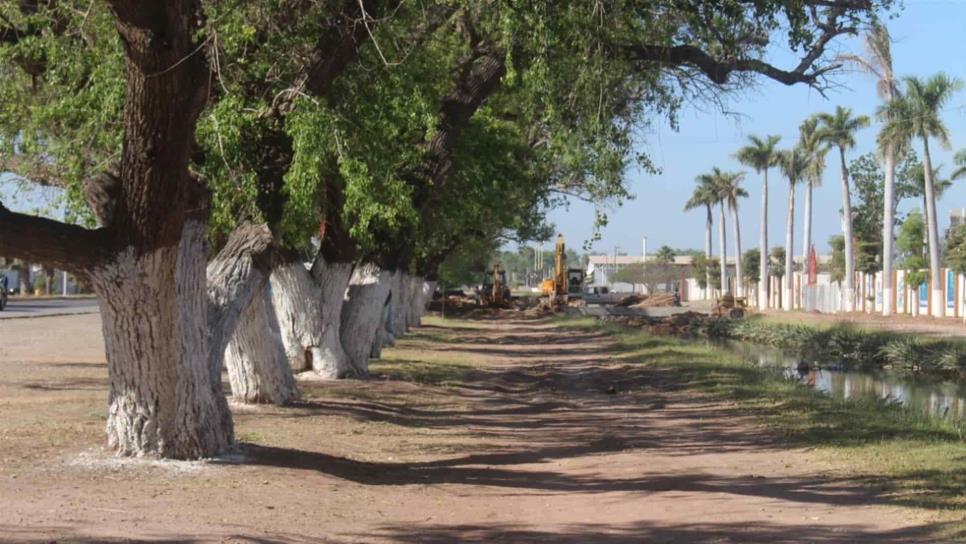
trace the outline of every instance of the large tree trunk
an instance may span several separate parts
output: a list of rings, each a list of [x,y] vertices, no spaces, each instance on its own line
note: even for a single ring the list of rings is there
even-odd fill
[[[409,294],[406,311],[406,321],[408,327],[417,327],[421,326],[421,318],[423,314],[424,307],[423,296],[424,279],[420,276],[407,276],[409,283],[408,289]]]
[[[764,310],[768,309],[769,303],[769,291],[768,286],[769,282],[768,265],[768,169],[766,168],[763,173],[762,197],[760,215],[759,250],[760,255],[759,266],[759,280],[757,288],[758,294],[758,306],[759,310]]]
[[[741,245],[740,230],[740,226],[737,206],[731,206],[733,221],[733,229],[735,249],[736,259],[736,289],[735,287],[736,296],[743,296],[743,278]]]
[[[845,255],[845,268],[844,289],[845,303],[844,308],[846,312],[854,311],[855,296],[854,289],[854,256],[852,218],[850,191],[847,166],[845,159],[844,148],[839,148],[841,167],[842,201],[842,218]]]
[[[188,221],[178,245],[141,253],[132,248],[122,251],[113,262],[98,267],[89,275],[99,299],[109,374],[110,394],[107,433],[110,446],[123,455],[157,454],[172,458],[194,458],[207,457],[224,451],[233,443],[233,426],[227,403],[222,393],[220,379],[214,381],[209,362],[207,346],[205,252],[205,224],[197,221]]]
[[[895,149],[894,145],[889,145],[885,154],[885,173],[884,196],[882,268],[883,302],[883,316],[890,316],[893,312],[893,278],[895,203]]]
[[[940,252],[935,192],[931,163],[931,158],[928,143],[928,138],[923,138],[924,151],[923,156],[923,162],[925,178],[926,208],[927,228],[929,245],[928,250],[929,255],[931,287],[930,300],[931,312],[934,317],[943,317],[945,313],[945,301],[943,295],[943,282],[941,270]]]
[[[803,245],[802,264],[807,267],[809,253],[811,249],[812,241],[812,235],[813,187],[811,183],[807,182],[804,188],[805,193],[804,198]]]
[[[794,280],[793,273],[794,235],[795,184],[790,182],[789,185],[788,208],[786,220],[785,253],[784,274],[783,273],[782,308],[785,311],[791,311],[793,307],[792,285]]]
[[[323,325],[321,311],[321,294],[319,288],[304,265],[298,261],[287,263],[275,269],[270,276],[272,303],[280,328],[283,345],[290,365],[295,371],[312,370],[315,361],[323,359],[321,350]]]
[[[388,273],[381,270],[374,264],[365,264],[356,268],[350,281],[347,298],[343,306],[342,315],[341,340],[353,373],[360,377],[368,376],[368,361],[375,345],[378,330],[384,329],[384,320],[386,301],[389,291]]]
[[[720,292],[723,294],[730,291],[730,285],[727,279],[727,258],[726,229],[724,203],[722,200],[719,204],[719,232],[720,254],[720,279],[721,287]]]
[[[387,328],[387,324],[389,312],[391,293],[386,289],[387,294],[384,302],[378,315],[378,323],[371,347],[369,357],[372,359],[380,359],[383,347],[393,344],[389,340],[389,334]]]
[[[389,312],[388,323],[387,328],[391,336],[390,346],[395,340],[404,336],[406,332],[405,312],[406,284],[404,273],[400,270],[396,270],[392,272],[390,283],[392,295]]]
[[[251,302],[239,322],[225,354],[233,400],[242,403],[269,403],[279,405],[286,405],[298,399],[298,392],[293,374],[285,351],[277,318],[267,289],[263,289]]]
[[[341,317],[343,304],[353,269],[352,262],[327,262],[319,255],[313,266],[312,275],[319,286],[322,324],[322,342],[320,346],[320,358],[313,361],[313,370],[323,378],[340,378],[346,376],[350,369],[350,364],[341,341]]]
[[[438,283],[434,280],[425,280],[422,286],[422,290],[420,312],[420,316],[425,315],[432,300]]]
[[[710,264],[712,257],[712,245],[713,233],[712,235],[713,213],[710,205],[706,205],[706,212],[705,245],[705,254],[708,264],[706,267],[706,289],[709,294],[712,290],[711,279]],[[706,295],[707,300],[712,297]]]

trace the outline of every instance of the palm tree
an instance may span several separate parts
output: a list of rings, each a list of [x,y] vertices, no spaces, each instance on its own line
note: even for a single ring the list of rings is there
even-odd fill
[[[894,101],[886,110],[887,126],[883,129],[893,140],[901,141],[907,138],[919,138],[923,146],[923,171],[931,289],[930,304],[934,316],[941,317],[946,313],[943,298],[943,284],[940,272],[940,253],[936,204],[936,189],[928,139],[935,138],[945,149],[950,147],[948,130],[940,118],[940,112],[955,92],[962,87],[962,82],[941,72],[925,81],[913,76],[904,78],[906,89],[905,96]]]
[[[960,178],[966,176],[966,149],[958,151],[954,157],[954,161],[956,165],[956,169],[951,173],[950,179],[955,180]]]
[[[749,195],[740,185],[744,178],[744,173],[738,172],[724,172],[714,167],[715,184],[718,190],[722,206],[726,206],[731,211],[733,222],[733,230],[735,250],[735,267],[736,273],[735,296],[743,296],[743,278],[741,258],[741,249],[740,226],[738,212],[738,199]],[[724,212],[722,208],[722,216]]]
[[[777,165],[778,155],[775,149],[781,137],[774,135],[763,138],[752,135],[749,139],[750,144],[740,149],[736,154],[737,160],[743,164],[750,167],[763,176],[760,218],[759,247],[760,255],[767,255],[768,249],[768,237],[767,233],[768,215],[768,170],[772,167]],[[767,259],[761,257],[759,265],[758,302],[759,309],[764,310],[768,308],[769,282]]]
[[[895,236],[894,228],[895,220],[895,181],[896,157],[904,146],[902,141],[894,141],[880,133],[879,142],[885,165],[882,265],[883,289],[883,316],[890,316],[893,311],[893,295],[892,282],[895,252],[894,246]],[[865,36],[866,57],[849,55],[842,57],[877,79],[876,87],[878,96],[888,105],[900,97],[897,79],[894,72],[891,51],[891,38],[886,27],[880,23],[874,21]]]
[[[807,158],[800,148],[795,148],[780,152],[779,165],[782,172],[788,180],[789,184],[788,209],[786,220],[785,263],[783,278],[782,301],[782,310],[789,311],[793,309],[792,285],[794,281],[793,272],[794,238],[794,217],[796,185],[805,177],[809,163]]]
[[[703,206],[706,211],[705,240],[705,255],[710,263],[712,256],[712,231],[713,217],[712,208],[718,201],[718,196],[712,178],[708,175],[703,175],[696,178],[697,184],[692,195],[686,203],[684,209],[686,211],[692,210]],[[711,278],[710,271],[706,269],[706,289],[711,289]]]
[[[825,165],[826,155],[829,149],[825,143],[820,137],[817,118],[813,117],[806,119],[799,127],[800,138],[798,146],[807,164],[802,180],[805,184],[804,220],[803,237],[803,263],[807,263],[812,243],[812,213],[813,189],[821,185]]]
[[[845,311],[850,312],[854,310],[854,249],[852,228],[851,203],[848,173],[845,156],[845,152],[855,146],[854,136],[856,131],[869,125],[869,118],[865,116],[853,116],[850,108],[838,106],[833,114],[825,113],[817,115],[821,126],[819,130],[820,138],[829,145],[837,147],[839,151],[841,171],[842,199],[842,219],[844,243],[845,271],[844,286],[845,296]]]

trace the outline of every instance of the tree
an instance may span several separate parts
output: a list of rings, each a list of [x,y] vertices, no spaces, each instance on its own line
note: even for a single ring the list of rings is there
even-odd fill
[[[776,135],[768,136],[763,139],[752,134],[749,138],[750,144],[740,149],[736,154],[736,158],[743,164],[752,168],[758,173],[762,175],[762,191],[760,217],[759,244],[758,255],[767,253],[768,247],[768,234],[767,230],[768,218],[768,172],[770,168],[778,165],[779,156],[776,147],[781,138]],[[758,283],[758,303],[760,311],[768,308],[768,274],[766,261],[758,259],[758,271],[754,275]]]
[[[828,147],[823,141],[818,131],[818,121],[815,117],[811,117],[802,122],[799,128],[799,141],[798,146],[807,163],[806,170],[802,180],[805,186],[803,240],[803,262],[807,262],[809,253],[812,247],[813,190],[821,185]]]
[[[869,125],[869,118],[865,116],[853,116],[850,108],[838,106],[833,114],[825,113],[818,115],[820,125],[819,136],[826,143],[837,148],[839,152],[841,175],[842,203],[842,221],[844,241],[845,263],[844,293],[845,299],[845,311],[850,312],[854,310],[855,297],[854,292],[854,254],[851,209],[851,198],[845,152],[855,147],[855,133],[860,129]]]
[[[849,167],[850,178],[856,199],[852,211],[854,232],[858,243],[856,261],[856,269],[865,273],[873,273],[879,269],[878,259],[881,254],[883,239],[882,218],[885,208],[883,202],[885,198],[884,186],[885,175],[873,153],[867,153],[850,162]]]
[[[960,224],[951,229],[946,245],[945,260],[946,266],[953,270],[957,274],[966,274],[966,224]]]
[[[897,158],[905,146],[903,142],[890,139],[883,132],[879,137],[879,148],[885,164],[885,170],[882,205],[884,205],[881,224],[883,288],[883,316],[890,316],[893,311],[892,279],[893,275],[894,241],[896,189],[895,179]],[[891,39],[887,27],[879,22],[873,22],[864,37],[866,56],[849,55],[844,58],[875,78],[877,94],[887,105],[900,97],[897,78],[894,71],[891,50]]]
[[[771,249],[767,259],[769,270],[769,275],[778,279],[780,285],[782,284],[785,273],[786,255],[786,251],[784,246],[776,246]],[[784,294],[780,288],[779,293],[779,299],[778,304],[784,309]]]
[[[720,268],[718,259],[712,257],[710,258],[703,254],[698,254],[693,257],[692,264],[693,276],[697,279],[699,286],[703,289],[720,289]]]
[[[748,250],[743,254],[742,258],[744,269],[747,270],[747,279],[753,283],[758,283],[760,279],[759,273],[761,260],[761,254],[759,248],[753,248]],[[767,268],[767,259],[764,264]]]
[[[782,298],[782,310],[789,311],[793,309],[793,292],[792,288],[793,278],[794,232],[794,217],[796,188],[806,175],[809,164],[808,159],[799,147],[780,152],[780,159],[779,166],[788,181],[789,192],[788,201],[788,209],[786,219],[785,253],[784,272],[780,275],[783,279]]]
[[[941,276],[941,267],[936,200],[936,188],[929,144],[929,139],[934,138],[945,148],[950,147],[948,130],[941,118],[941,110],[962,86],[962,82],[943,73],[938,73],[926,81],[913,76],[904,78],[906,88],[904,96],[887,105],[883,112],[886,122],[883,131],[890,142],[905,142],[917,137],[922,142],[926,224],[928,245],[930,276],[932,285],[931,306],[933,315],[940,317],[946,313],[943,298],[943,282]]]
[[[736,285],[736,296],[743,296],[743,273],[741,259],[741,242],[738,209],[738,198],[747,197],[748,193],[740,185],[744,178],[744,173],[736,172],[716,172],[717,178],[716,184],[722,199],[726,204],[732,215],[735,251]]]
[[[676,255],[674,249],[666,245],[662,245],[655,254],[655,258],[656,262],[664,264],[669,264],[673,263]]]
[[[957,152],[954,157],[954,161],[956,165],[956,169],[952,173],[950,177],[954,180],[961,178],[966,176],[966,148]]]
[[[693,210],[700,207],[704,207],[706,212],[705,231],[705,244],[704,263],[707,264],[712,259],[712,229],[713,217],[712,208],[718,200],[717,194],[714,187],[712,179],[707,176],[699,176],[696,180],[697,184],[691,196],[684,206],[685,211]],[[705,277],[704,276],[703,289],[712,284],[711,276],[713,272],[708,266],[703,266]],[[720,270],[718,273],[720,279]]]
[[[912,306],[913,315],[918,315],[920,303],[919,294],[919,287],[928,280],[928,274],[924,270],[927,266],[927,260],[923,257],[924,251],[924,246],[923,242],[925,229],[921,213],[917,210],[912,210],[902,223],[897,239],[897,246],[900,256],[899,266],[905,271],[905,284],[913,289],[915,296]]]

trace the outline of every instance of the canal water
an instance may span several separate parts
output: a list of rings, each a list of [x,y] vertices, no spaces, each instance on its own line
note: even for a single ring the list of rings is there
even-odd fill
[[[899,404],[917,412],[936,418],[966,420],[966,385],[957,382],[929,380],[912,376],[894,374],[884,371],[878,372],[846,370],[836,362],[808,361],[803,365],[802,357],[779,349],[745,342],[727,341],[723,346],[757,366],[779,370],[788,378],[818,390],[836,399],[864,398]]]

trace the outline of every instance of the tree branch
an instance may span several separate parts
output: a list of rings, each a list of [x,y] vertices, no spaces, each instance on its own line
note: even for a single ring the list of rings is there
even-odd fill
[[[19,179],[37,184],[43,186],[64,188],[68,186],[69,182],[53,170],[50,166],[28,158],[22,155],[15,155],[7,157],[0,156],[0,172],[10,173]]]
[[[106,261],[112,253],[104,229],[91,230],[45,218],[10,211],[0,203],[0,255],[32,262],[38,262],[50,267],[66,270],[74,275],[85,276],[96,266]]]

